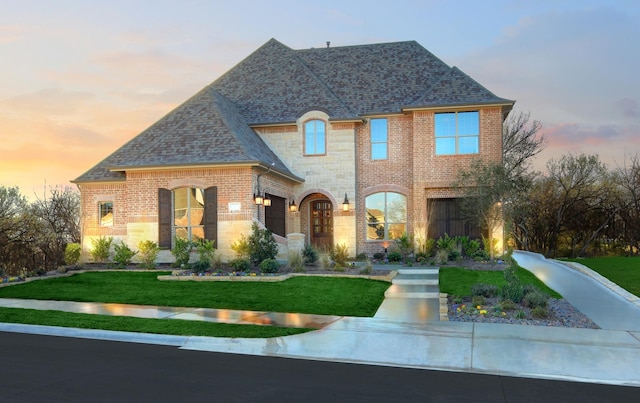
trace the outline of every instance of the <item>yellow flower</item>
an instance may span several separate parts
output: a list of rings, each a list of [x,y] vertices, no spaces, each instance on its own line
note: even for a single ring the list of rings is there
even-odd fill
[[[488,312],[485,310],[480,310],[480,314],[483,315],[484,315]]]
[[[475,307],[477,308],[476,309],[480,310],[481,308],[481,306],[479,305]]]

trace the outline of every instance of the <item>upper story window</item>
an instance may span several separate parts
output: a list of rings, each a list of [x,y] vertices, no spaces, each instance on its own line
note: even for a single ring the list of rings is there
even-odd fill
[[[173,191],[173,233],[177,237],[193,241],[204,238],[204,190],[199,188],[180,188]]]
[[[380,119],[371,119],[370,122],[371,150],[371,156],[372,160],[383,160],[388,158],[388,139],[387,118],[382,118]]]
[[[367,240],[388,240],[395,239],[401,236],[406,232],[407,226],[407,207],[406,196],[393,192],[381,192],[370,195],[365,199],[367,231]]]
[[[113,226],[113,202],[101,202],[99,205],[99,220],[101,226]]]
[[[457,112],[435,113],[435,131],[436,155],[473,154],[479,153],[479,115],[478,111],[471,111],[467,112]]]
[[[305,155],[322,155],[326,154],[326,125],[324,121],[320,120],[310,120],[304,124],[304,137],[305,135],[304,152]]]

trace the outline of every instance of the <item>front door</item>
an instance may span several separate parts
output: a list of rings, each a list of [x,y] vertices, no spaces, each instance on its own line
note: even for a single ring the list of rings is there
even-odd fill
[[[333,231],[332,208],[331,202],[322,200],[311,202],[311,244],[317,249],[323,251],[332,249],[333,244]]]

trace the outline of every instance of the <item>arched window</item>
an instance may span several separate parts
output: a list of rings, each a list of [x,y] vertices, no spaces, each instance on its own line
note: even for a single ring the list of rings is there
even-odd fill
[[[190,241],[196,241],[204,238],[204,190],[197,188],[178,188],[173,191],[173,233],[176,237],[186,239]]]
[[[407,229],[407,209],[406,196],[398,193],[390,192],[381,192],[367,196],[365,200],[367,233],[367,240],[388,240],[395,239],[403,235]]]
[[[304,155],[322,155],[326,154],[326,126],[324,121],[320,120],[310,120],[304,124]]]

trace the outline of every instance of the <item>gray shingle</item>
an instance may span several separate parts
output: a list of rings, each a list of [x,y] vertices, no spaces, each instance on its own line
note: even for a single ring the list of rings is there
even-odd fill
[[[229,71],[78,178],[74,182],[124,180],[124,170],[132,168],[166,166],[197,165],[210,165],[230,163],[262,163],[294,178],[296,177],[251,128],[251,124],[268,124],[294,122],[305,112],[311,110],[324,110],[333,120],[357,119],[369,114],[400,112],[403,108],[473,104],[508,103],[514,102],[496,96],[455,67],[450,67],[414,41],[342,47],[293,50],[273,38]]]

